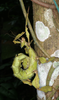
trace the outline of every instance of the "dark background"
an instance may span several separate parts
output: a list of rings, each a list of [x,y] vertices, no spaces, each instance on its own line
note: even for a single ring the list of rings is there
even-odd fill
[[[13,40],[15,36],[19,33],[23,32],[25,29],[25,19],[22,12],[19,1],[17,0],[1,0],[0,3],[0,100],[36,100],[36,90],[35,88],[31,86],[31,87],[22,83],[20,80],[13,76],[13,72],[11,68],[12,63],[15,55],[16,54],[21,52],[24,53],[24,49],[21,49],[20,45],[14,44],[13,45]],[[30,0],[23,0],[25,5],[26,10],[27,12],[28,7],[30,7],[29,14],[29,18],[32,25],[33,25],[33,18],[32,3]],[[33,48],[33,43],[31,45]],[[32,40],[31,34],[30,37]]]

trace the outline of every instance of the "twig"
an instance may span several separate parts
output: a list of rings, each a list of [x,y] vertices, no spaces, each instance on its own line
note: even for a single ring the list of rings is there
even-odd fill
[[[28,26],[32,36],[34,41],[36,44],[45,55],[49,58],[50,58],[50,56],[42,47],[38,42],[35,36],[35,34],[31,25],[29,18],[28,19]],[[23,1],[24,0],[19,0],[21,7],[25,18],[26,20],[26,12],[25,7]]]
[[[48,87],[51,77],[52,74],[55,69],[52,65],[48,73],[48,75],[46,80],[46,84]]]

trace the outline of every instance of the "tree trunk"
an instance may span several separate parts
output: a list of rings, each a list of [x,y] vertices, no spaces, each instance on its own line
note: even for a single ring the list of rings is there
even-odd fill
[[[59,15],[56,9],[49,9],[45,7],[43,7],[33,2],[32,5],[33,3],[33,25],[35,33],[36,36],[39,43],[40,45],[41,43],[41,46],[45,49],[47,53],[51,56],[59,57]],[[46,99],[45,94],[44,92],[38,91],[37,90],[37,94],[38,100],[43,100],[48,100],[48,97],[47,98],[47,99]],[[37,54],[37,55],[43,57],[41,56],[48,57],[46,56],[42,53],[42,52],[37,46],[35,43],[35,50]],[[38,0],[45,3],[54,4],[53,0]],[[43,82],[45,82],[41,80],[42,82],[41,81],[40,83],[41,87],[46,85],[46,83],[44,84],[45,83],[41,83]],[[44,76],[41,77],[39,74],[39,77],[44,78]],[[55,1],[58,3],[58,0]],[[39,63],[38,66],[40,67]],[[48,68],[44,69],[47,70],[47,69]],[[49,72],[49,67],[48,70]],[[37,72],[40,73],[39,71]],[[39,70],[39,68],[37,69]]]

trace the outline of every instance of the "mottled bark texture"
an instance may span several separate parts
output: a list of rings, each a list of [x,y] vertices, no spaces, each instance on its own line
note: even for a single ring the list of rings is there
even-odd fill
[[[32,2],[33,8],[33,25],[35,33],[36,33],[35,28],[35,23],[38,21],[40,21],[44,23],[44,25],[48,27],[50,31],[50,34],[51,36],[43,42],[41,42],[41,41],[37,39],[38,41],[41,45],[46,51],[49,55],[53,54],[55,51],[59,49],[59,12],[58,14],[57,9],[53,10],[52,9],[48,9],[37,4],[33,3]],[[42,52],[37,46],[35,43],[34,48],[35,46],[35,50],[38,56],[42,56],[46,57]],[[54,4],[53,0],[38,0],[40,1],[51,4]],[[47,100],[51,100],[49,99],[48,98],[50,95],[50,93],[48,93],[47,96]],[[37,100],[44,100],[44,98],[40,99],[37,95]],[[58,0],[56,0],[57,4],[59,4]]]
[[[44,7],[38,5],[34,3],[33,4],[33,20],[34,32],[35,30],[35,25],[36,21],[40,21],[44,23],[44,25],[48,27],[49,28],[51,37],[50,37],[43,42],[40,42],[38,39],[38,41],[47,52],[49,55],[53,54],[58,48],[59,50],[59,29],[58,31],[59,27],[59,15],[57,11],[57,10],[48,9]],[[40,51],[42,50],[38,49],[38,48],[35,44],[35,49],[38,55],[40,56],[44,56],[44,54]],[[46,3],[54,4],[52,3],[54,3],[53,0],[38,0]],[[58,3],[58,0],[55,1]]]

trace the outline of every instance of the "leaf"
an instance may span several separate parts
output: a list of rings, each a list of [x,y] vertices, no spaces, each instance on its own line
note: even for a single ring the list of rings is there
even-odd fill
[[[50,56],[49,61],[54,61],[55,57],[51,57]]]
[[[29,57],[26,57],[23,61],[23,68],[25,69],[29,67]]]
[[[39,59],[42,64],[45,63],[46,63],[46,58],[42,57],[39,58]]]
[[[29,35],[28,28],[26,26],[25,33],[26,31],[26,36],[28,40],[29,43]]]
[[[25,48],[25,53],[28,54],[29,52],[27,48]]]
[[[29,84],[28,85],[32,86],[32,83],[29,81],[26,80],[22,82],[25,84]]]
[[[21,48],[24,47],[25,43],[25,39],[23,38],[22,37],[21,44]]]
[[[21,42],[13,40],[14,44],[19,43]]]
[[[36,59],[37,56],[34,50],[30,47],[29,49],[28,47],[29,51],[29,57],[33,57],[36,61],[35,57]]]
[[[21,32],[23,33],[18,34],[15,38],[14,40],[16,40],[20,38],[25,32]]]
[[[46,93],[50,91],[52,91],[52,86],[46,86],[42,87],[38,90],[45,92]]]
[[[25,29],[26,35],[29,43],[29,34],[27,26],[28,22],[28,19],[29,9],[28,7],[28,12],[26,14],[26,18]]]
[[[21,53],[19,53],[18,56],[19,61],[22,60],[27,57],[25,54]]]
[[[24,47],[25,43],[24,41],[22,42],[21,43],[21,48]]]
[[[28,8],[28,13],[26,15],[26,19],[25,28],[26,36],[28,40],[29,43],[29,34],[27,26],[28,20],[29,9]]]
[[[32,80],[32,84],[35,88],[39,88],[40,84],[39,85],[39,80],[38,73],[36,73],[36,75],[33,81]]]

